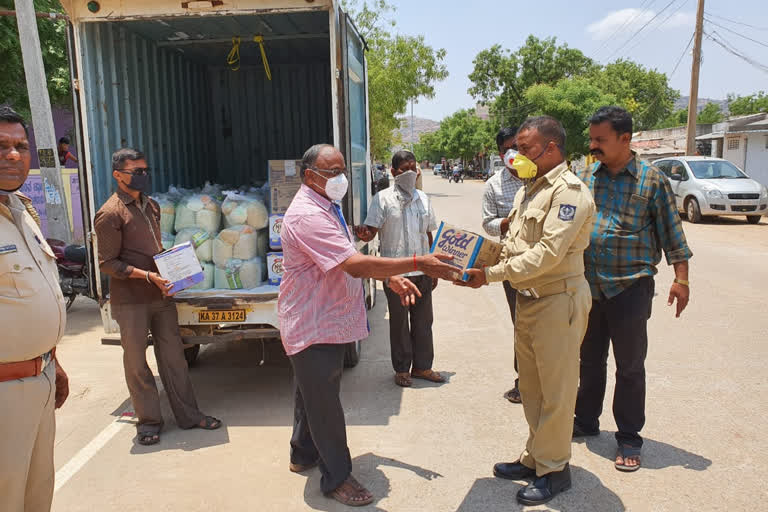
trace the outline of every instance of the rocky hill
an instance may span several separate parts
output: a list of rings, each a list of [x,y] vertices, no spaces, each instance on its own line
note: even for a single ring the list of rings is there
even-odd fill
[[[720,110],[727,113],[728,111],[728,100],[722,100],[706,98],[698,98],[697,110],[700,111],[709,103],[715,103],[720,106]],[[684,109],[688,108],[689,96],[682,96],[674,103],[674,110]]]
[[[410,145],[411,142],[418,143],[420,139],[421,134],[433,132],[437,131],[441,123],[430,119],[415,117],[413,119],[413,140],[411,140],[411,117],[408,116],[401,119],[401,126],[399,130],[395,130],[401,135],[403,145]]]

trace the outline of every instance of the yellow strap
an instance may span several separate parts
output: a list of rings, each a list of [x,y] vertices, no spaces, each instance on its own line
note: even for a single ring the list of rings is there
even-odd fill
[[[271,81],[272,77],[271,72],[266,54],[264,44],[264,40],[263,36],[259,35],[253,38],[254,42],[258,43],[259,45],[262,58],[267,78]]]
[[[239,36],[232,38],[232,42],[233,46],[227,58],[227,63],[232,71],[238,71],[240,68],[240,43],[241,41]]]

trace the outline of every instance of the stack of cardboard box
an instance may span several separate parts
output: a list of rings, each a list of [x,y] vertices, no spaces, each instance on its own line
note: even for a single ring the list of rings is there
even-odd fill
[[[269,243],[271,251],[267,255],[267,263],[269,284],[276,285],[280,284],[283,272],[283,256],[280,235],[283,217],[291,202],[301,186],[300,167],[300,160],[272,160],[268,161],[269,179],[271,190],[271,200],[269,226]]]

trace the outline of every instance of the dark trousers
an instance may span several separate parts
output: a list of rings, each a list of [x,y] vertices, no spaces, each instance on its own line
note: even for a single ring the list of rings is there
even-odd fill
[[[138,419],[137,431],[141,434],[154,434],[160,432],[163,424],[159,396],[154,377],[146,361],[146,351],[148,343],[148,335],[151,330],[153,338],[153,345],[159,373],[179,428],[193,428],[205,418],[198,408],[189,374],[188,367],[184,354],[183,343],[179,333],[177,307],[170,301],[162,300],[148,304],[117,304],[112,306],[112,315],[120,326],[125,376],[133,406]]]
[[[640,447],[643,441],[639,433],[645,424],[645,400],[646,390],[644,362],[647,354],[647,321],[651,315],[651,308],[654,291],[654,279],[646,276],[618,295],[606,300],[594,300],[590,314],[587,332],[581,346],[580,381],[575,412],[575,422],[585,430],[599,430],[599,418],[602,412],[606,386],[609,343],[612,342],[616,368],[616,380],[613,405],[613,413],[618,429],[616,436],[617,443]]]
[[[418,287],[422,295],[415,304],[409,307],[402,306],[400,296],[385,285],[385,292],[387,299],[389,311],[390,340],[392,364],[396,373],[404,373],[413,370],[428,370],[432,368],[434,355],[432,326],[433,322],[432,291],[432,278],[425,275],[406,277]]]
[[[294,371],[295,383],[295,401],[293,434],[290,441],[291,449],[290,459],[292,463],[306,465],[319,460],[319,468],[321,472],[321,488],[324,494],[331,492],[340,486],[351,473],[352,466],[347,441],[344,413],[340,399],[340,388],[346,344],[317,344],[289,357]]]
[[[511,285],[508,281],[503,281],[503,285],[507,300],[510,310],[512,320],[514,325],[515,318],[515,314],[517,297],[517,292]],[[516,352],[514,352],[514,369],[517,374],[518,371],[518,364],[517,359]],[[514,387],[518,389],[519,380],[519,376],[515,378],[515,382]]]

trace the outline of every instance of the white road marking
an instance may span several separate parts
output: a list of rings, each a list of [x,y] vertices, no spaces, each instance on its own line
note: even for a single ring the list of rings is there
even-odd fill
[[[133,421],[134,415],[132,408],[128,407],[120,413],[118,417],[104,429],[93,439],[70,459],[65,465],[56,472],[54,494],[62,487],[76,474],[121,430],[127,425],[132,425],[136,423]]]

